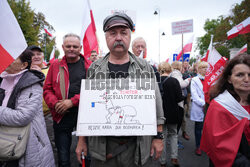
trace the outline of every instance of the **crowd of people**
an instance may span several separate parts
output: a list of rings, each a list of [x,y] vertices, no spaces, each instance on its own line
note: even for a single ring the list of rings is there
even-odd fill
[[[75,152],[80,165],[85,155],[85,167],[165,167],[167,162],[167,149],[169,149],[171,162],[173,166],[180,166],[178,158],[178,149],[183,146],[178,140],[178,134],[181,129],[183,139],[190,140],[186,127],[186,118],[194,122],[194,133],[195,139],[194,155],[201,156],[202,150],[206,152],[209,158],[210,166],[221,167],[245,167],[250,166],[250,60],[250,54],[244,54],[237,56],[228,62],[221,76],[210,91],[210,103],[208,109],[205,113],[205,102],[203,88],[205,76],[208,66],[207,62],[196,63],[191,69],[188,62],[183,62],[176,61],[171,64],[163,62],[157,67],[150,65],[146,60],[147,47],[146,42],[141,36],[132,41],[132,54],[129,50],[131,39],[131,33],[135,27],[130,17],[123,13],[117,12],[105,18],[103,28],[109,52],[105,57],[99,57],[97,51],[92,51],[89,59],[81,54],[81,41],[78,35],[71,33],[64,35],[62,48],[64,52],[63,58],[54,61],[49,67],[44,64],[44,56],[41,48],[37,46],[29,46],[0,76],[0,125],[8,127],[22,127],[28,129],[27,145],[24,153],[16,158],[11,158],[16,152],[15,148],[5,159],[0,152],[0,167],[53,167],[56,163],[60,167],[71,167],[70,150],[72,142],[72,132],[76,129],[78,112],[81,84],[81,79],[95,79],[98,72],[110,73],[109,78],[128,78],[130,73],[136,73],[140,76],[144,71],[153,74],[145,77],[156,79],[155,94],[156,122],[157,136],[79,136]],[[48,134],[46,130],[46,116],[51,114],[53,121],[53,134]],[[57,163],[54,159],[52,146],[56,147]],[[4,133],[0,130],[0,141]],[[167,147],[167,138],[169,142],[170,148]],[[90,75],[89,71],[95,72]]]

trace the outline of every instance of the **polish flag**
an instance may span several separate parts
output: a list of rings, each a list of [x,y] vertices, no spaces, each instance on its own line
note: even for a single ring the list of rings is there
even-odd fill
[[[192,49],[192,46],[194,35],[186,42],[188,43],[184,44],[183,49],[183,53],[186,54],[184,53],[189,53],[189,55]],[[177,53],[179,54],[177,55],[176,60],[179,61],[182,56],[182,48],[179,48]]]
[[[207,62],[209,55],[210,51],[212,50],[213,36],[212,34],[211,37],[211,38],[209,46],[205,57],[201,58],[201,61],[206,61]]]
[[[250,140],[250,130],[249,123],[250,117],[248,111],[243,108],[234,98],[227,90],[211,101],[211,102],[209,107],[205,118],[201,140],[200,148],[207,153],[207,154],[212,161],[215,167],[231,167],[234,161],[239,148],[243,131],[249,144]]]
[[[250,17],[247,18],[247,19],[243,21],[239,24],[235,26],[229,31],[227,32],[227,36],[228,40],[237,36],[240,34],[243,34],[250,33]]]
[[[247,52],[247,44],[246,44],[234,55],[230,56],[230,60],[231,59],[237,56],[238,55],[242,54],[243,53]]]
[[[46,27],[44,29],[45,33],[49,35],[51,38],[52,36],[52,34],[48,31]]]
[[[98,41],[96,35],[96,29],[93,14],[91,9],[90,6],[89,0],[84,0],[84,7],[83,11],[84,11],[83,17],[84,15],[83,22],[82,36],[83,42],[84,56],[88,57],[87,58],[91,55],[91,51],[94,50],[98,53],[99,53],[98,48]]]
[[[54,62],[55,58],[55,52],[56,48],[57,47],[53,46],[52,53],[51,51],[49,63],[52,64]]]
[[[7,1],[8,0],[0,0],[0,51],[0,73],[2,73],[19,55],[27,48],[27,44],[21,29],[9,5]]]
[[[239,51],[236,55],[237,55],[247,52],[247,44],[245,44]]]
[[[203,83],[203,88],[205,99],[206,102],[209,103],[209,90],[212,85],[213,85],[220,75],[224,69],[224,68],[226,61],[214,47],[212,47],[212,50],[209,49],[210,54],[209,52],[208,56],[207,61],[209,65],[209,66],[206,73],[204,82]]]

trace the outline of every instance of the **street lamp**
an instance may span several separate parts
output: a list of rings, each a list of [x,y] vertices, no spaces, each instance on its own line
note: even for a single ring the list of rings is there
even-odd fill
[[[158,41],[159,39],[158,44],[158,48],[159,56],[158,54],[159,58],[159,65],[160,63],[160,35],[161,37],[160,30],[160,8],[158,8],[154,11],[154,15],[158,15],[158,22],[159,26],[158,24],[159,28],[158,26],[159,30],[159,33],[158,31],[159,35],[159,38]]]

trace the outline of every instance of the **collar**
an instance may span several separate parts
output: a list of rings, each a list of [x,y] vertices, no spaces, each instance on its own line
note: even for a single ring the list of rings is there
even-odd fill
[[[199,74],[196,75],[198,76],[200,80],[204,81],[205,78],[206,77]]]
[[[4,79],[7,78],[14,78],[21,75],[28,70],[26,69],[19,72],[20,73],[10,74],[5,71],[0,74],[0,77]]]

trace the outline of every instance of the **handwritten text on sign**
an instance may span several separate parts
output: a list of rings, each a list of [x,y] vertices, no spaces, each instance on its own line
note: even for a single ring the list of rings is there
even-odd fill
[[[186,33],[193,32],[193,20],[191,19],[192,20],[187,20],[176,22],[172,22],[172,35],[181,34]]]
[[[156,118],[155,91],[154,86],[147,86],[155,83],[154,79],[151,83],[151,80],[143,81],[143,79],[131,81],[130,79],[126,79],[118,82],[116,78],[112,80],[82,80],[79,109],[78,115],[77,128],[77,136],[133,136],[152,135],[156,135]],[[146,84],[148,89],[141,89],[141,87],[146,88]],[[124,86],[116,85],[120,83]],[[108,89],[103,89],[104,86]],[[114,85],[113,87],[109,85]]]

